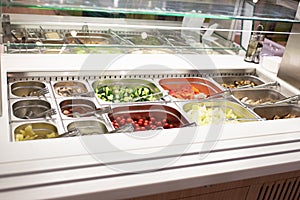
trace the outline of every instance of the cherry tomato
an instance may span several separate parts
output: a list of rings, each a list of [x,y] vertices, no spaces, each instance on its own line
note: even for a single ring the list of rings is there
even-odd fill
[[[148,126],[149,124],[146,122],[143,123],[144,126]]]
[[[145,131],[147,129],[145,127],[141,127],[140,129],[141,131]]]
[[[116,121],[121,121],[121,117],[119,115],[117,118],[116,116]]]
[[[162,126],[162,122],[158,121],[160,122],[156,122],[156,126]]]
[[[163,119],[162,122],[163,123],[167,123],[167,119]]]
[[[135,130],[136,131],[140,131],[142,129],[140,127],[136,127]]]
[[[143,121],[139,121],[138,124],[140,126],[144,125],[143,124]]]
[[[163,126],[164,129],[168,129],[169,128],[169,124],[167,123],[166,122]]]
[[[131,123],[132,121],[132,119],[131,118],[127,118],[126,121],[127,123]]]
[[[174,125],[173,124],[169,124],[169,128],[174,128]]]

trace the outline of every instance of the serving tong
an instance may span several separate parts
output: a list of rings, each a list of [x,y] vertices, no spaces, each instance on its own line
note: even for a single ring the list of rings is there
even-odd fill
[[[32,111],[27,111],[23,117],[25,119],[34,119],[44,117],[44,118],[49,117],[53,117],[51,116],[57,114],[56,110],[54,109],[49,109],[40,113],[37,113],[37,114]]]
[[[203,98],[204,97],[200,94],[198,94],[194,95],[194,99],[199,100],[199,99],[203,99],[207,100],[212,99],[219,97],[223,97],[226,98],[231,95],[232,95],[232,91],[229,89],[228,89],[218,92],[215,93]]]
[[[25,96],[36,96],[38,97],[46,95],[48,92],[49,94],[49,91],[47,87],[42,88],[37,86],[19,86],[21,87],[16,87],[12,89],[12,93],[13,92],[16,90],[21,89],[27,89],[25,88],[33,89],[37,89],[33,91],[31,91]]]
[[[92,111],[90,111],[83,113],[76,112],[76,111],[71,113],[65,116],[78,118],[83,117],[92,116],[99,117],[104,114],[108,114],[112,113],[112,108],[109,106],[104,107],[99,109],[96,109]]]
[[[280,84],[276,81],[272,82],[270,82],[262,84],[255,86],[254,86],[250,84],[238,87],[235,89],[239,89],[254,88],[261,88],[276,87],[280,87]]]
[[[87,135],[105,134],[118,133],[129,133],[134,131],[134,126],[130,123],[131,124],[127,124],[119,128],[112,131],[110,131],[106,133],[100,133],[96,132],[91,134],[82,134],[80,130],[80,128],[84,128],[85,127],[81,127],[79,128],[77,127],[70,130],[64,133],[59,135],[58,137],[71,137]]]
[[[266,119],[258,118],[225,118],[225,121],[263,121]]]
[[[279,104],[288,103],[297,104],[300,100],[300,94],[298,95],[294,95],[280,100],[273,102],[268,102],[262,103],[259,105],[268,105]]]
[[[33,91],[29,92],[28,96],[39,96],[37,97],[43,96],[48,93],[49,93],[48,87],[47,89],[46,87],[41,89],[40,89],[36,91]]]

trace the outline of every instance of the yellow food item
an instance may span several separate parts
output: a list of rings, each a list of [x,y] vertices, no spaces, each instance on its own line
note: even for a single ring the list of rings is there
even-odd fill
[[[15,134],[15,140],[18,141],[33,140],[37,139],[41,139],[56,138],[58,135],[58,133],[54,132],[55,131],[51,132],[47,129],[34,131],[34,130],[31,124],[30,124],[25,127],[25,128],[20,130],[16,133]]]

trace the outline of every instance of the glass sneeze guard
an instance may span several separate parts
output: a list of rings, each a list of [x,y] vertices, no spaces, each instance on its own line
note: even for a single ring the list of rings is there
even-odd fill
[[[246,0],[223,0],[219,1],[215,0],[195,1],[189,0],[185,1],[181,0],[167,0],[163,1],[157,0],[146,1],[136,0],[107,0],[103,1],[89,0],[81,1],[83,0],[1,0],[2,5],[10,7],[17,6],[21,6],[29,8],[33,8],[55,10],[73,10],[95,12],[124,13],[153,15],[174,16],[185,16],[216,19],[225,19],[230,20],[234,19],[243,20],[258,20],[275,21],[296,22],[300,22],[300,21],[295,18],[296,9],[299,1],[293,0],[285,1],[267,2],[262,0],[252,4],[258,8],[252,17],[250,17],[245,15],[245,10],[241,9],[238,13],[236,8],[241,7],[246,2],[252,3],[252,1]]]

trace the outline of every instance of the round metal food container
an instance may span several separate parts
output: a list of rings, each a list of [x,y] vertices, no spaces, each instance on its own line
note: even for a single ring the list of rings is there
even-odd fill
[[[34,140],[37,139],[45,139],[54,138],[58,137],[58,131],[55,125],[48,123],[43,122],[39,122],[37,123],[29,123],[23,124],[14,129],[15,142],[16,141]]]
[[[76,81],[61,81],[63,82],[58,82],[53,85],[56,94],[60,96],[67,97],[74,96],[81,93],[85,93],[89,91],[87,90],[86,86],[82,82]]]
[[[16,96],[21,97],[33,96],[37,96],[36,92],[44,88],[46,88],[46,86],[44,83],[36,81],[24,81],[20,82],[16,82],[11,85],[11,93]]]
[[[85,99],[69,99],[63,101],[59,104],[61,109],[61,111],[65,116],[72,117],[87,117],[94,116],[93,110],[94,111],[96,110],[96,106],[95,105],[92,101]]]
[[[79,130],[81,136],[82,135],[89,135],[100,134],[104,134],[108,132],[108,130],[105,124],[102,122],[95,120],[87,120],[85,121],[75,121],[70,123],[67,127],[68,131],[71,131],[75,129],[75,128]]]
[[[23,119],[35,119],[39,117],[36,116],[50,109],[51,107],[50,103],[46,101],[42,100],[20,100],[12,105],[13,114],[18,118]],[[42,118],[46,116],[44,115],[45,116],[40,116],[39,118]]]

